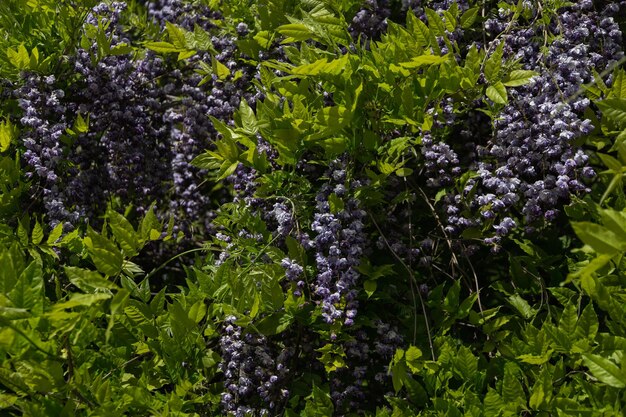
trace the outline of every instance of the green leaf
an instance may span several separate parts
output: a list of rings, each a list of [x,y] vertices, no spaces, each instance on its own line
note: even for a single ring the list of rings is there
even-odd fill
[[[108,52],[109,55],[124,55],[132,53],[134,51],[133,47],[125,43],[120,43],[110,48]]]
[[[31,233],[31,240],[33,244],[37,245],[41,243],[43,239],[44,235],[44,233],[43,229],[41,225],[37,220],[36,222]]]
[[[212,69],[215,75],[221,80],[225,80],[230,74],[230,70],[226,66],[216,59],[217,58],[212,57]]]
[[[284,311],[279,311],[263,318],[256,323],[255,326],[261,334],[266,335],[271,335],[278,334],[286,330],[294,320],[294,316]]]
[[[500,415],[505,405],[497,391],[490,387],[487,387],[487,393],[485,396],[483,408],[485,417],[496,417]]]
[[[508,100],[508,97],[506,89],[502,82],[497,82],[496,84],[488,86],[486,90],[486,96],[490,99],[495,103],[500,104],[507,104]]]
[[[615,233],[600,225],[589,222],[573,222],[572,226],[576,234],[585,244],[589,245],[592,249],[601,254],[613,255],[622,252],[626,249],[626,242],[619,239],[615,234]]]
[[[313,388],[310,396],[306,400],[306,404],[303,413],[303,417],[326,417],[334,415],[334,407],[329,393],[321,389],[315,384],[313,384]]]
[[[7,56],[9,60],[16,68],[20,69],[25,69],[29,68],[30,63],[30,59],[29,54],[23,43],[19,45],[17,52],[9,47],[7,50]]]
[[[425,12],[428,20],[428,26],[433,34],[437,36],[445,36],[446,27],[440,15],[434,10],[429,8],[425,8]]]
[[[174,47],[183,48],[187,48],[185,35],[181,29],[175,25],[167,21],[166,22],[166,29],[168,33],[170,40]]]
[[[597,153],[597,155],[606,166],[611,170],[617,173],[621,173],[623,165],[622,164],[619,160],[610,155],[601,153]]]
[[[107,213],[107,217],[109,220],[109,225],[117,242],[121,248],[128,257],[132,257],[138,255],[138,249],[140,246],[139,239],[134,229],[128,220],[122,215],[110,209]]]
[[[8,150],[11,144],[16,140],[18,131],[16,127],[11,123],[9,119],[6,119],[4,122],[0,123],[0,152],[4,152]]]
[[[526,403],[526,396],[521,383],[511,370],[507,368],[504,373],[504,378],[502,384],[502,399],[505,403],[516,404],[521,405]]]
[[[517,358],[523,362],[534,365],[542,365],[548,362],[551,358],[552,354],[554,351],[551,349],[541,355],[537,355],[525,354],[517,356]]]
[[[502,39],[500,43],[494,52],[487,60],[484,67],[484,73],[485,77],[489,83],[496,83],[499,79],[500,73],[502,66],[502,61],[504,42]]]
[[[194,321],[195,323],[199,323],[205,316],[207,312],[207,306],[203,300],[199,300],[192,305],[189,309],[188,315],[190,319]]]
[[[456,311],[459,306],[460,284],[459,280],[456,280],[450,288],[444,299],[442,307],[448,313],[452,314]]]
[[[480,58],[478,50],[475,44],[472,44],[466,56],[464,67],[469,70],[473,72],[478,72],[480,65]]]
[[[299,23],[292,23],[290,24],[286,24],[278,27],[277,31],[288,38],[283,41],[283,43],[286,43],[309,40],[312,36],[312,33],[306,25]]]
[[[594,340],[599,329],[599,325],[598,318],[593,307],[593,303],[589,303],[583,310],[579,319],[578,320],[574,336],[576,340],[583,339]]]
[[[83,117],[79,112],[74,123],[73,130],[77,133],[87,133],[89,129],[89,116],[87,116],[87,119],[83,118]]]
[[[58,303],[53,306],[53,310],[63,310],[81,306],[90,306],[94,304],[111,298],[113,296],[111,294],[99,293],[93,294],[72,294],[69,300],[62,303]]]
[[[544,367],[541,371],[539,376],[536,380],[533,386],[531,394],[529,400],[529,405],[531,409],[536,410],[540,410],[543,406],[543,404],[548,403],[552,395],[553,388],[552,387],[552,378],[551,373],[548,367]]]
[[[462,380],[468,381],[472,379],[476,375],[478,368],[478,358],[474,356],[469,348],[465,346],[461,346],[454,360],[454,368]]]
[[[244,98],[240,101],[239,110],[239,115],[241,119],[242,126],[247,134],[253,135],[257,133],[258,129],[258,123],[254,112],[247,102]]]
[[[464,12],[460,20],[462,29],[467,29],[471,27],[473,25],[477,18],[480,7],[473,7]]]
[[[310,76],[323,74],[332,75],[341,75],[346,69],[349,55],[345,55],[340,58],[329,61],[325,58],[320,59],[308,64],[304,64],[297,67],[292,70],[292,74]]]
[[[162,228],[162,225],[159,221],[154,213],[153,207],[150,208],[142,220],[140,226],[140,234],[143,240],[159,240]]]
[[[374,280],[366,280],[364,283],[364,289],[368,297],[368,298],[372,296],[376,290],[377,288],[377,282]]]
[[[112,282],[106,279],[98,272],[69,266],[65,266],[64,270],[70,282],[81,290],[88,293],[92,293],[106,289],[114,289],[118,287]]]
[[[43,272],[40,266],[33,260],[24,270],[19,277],[11,291],[7,294],[9,299],[13,302],[13,307],[18,308],[22,308],[30,310],[38,310],[32,312],[43,312]]]
[[[23,260],[19,258],[21,254],[16,254],[12,251],[2,250],[4,251],[0,251],[0,294],[6,294],[12,289],[16,282],[19,275],[21,274],[23,266]]]
[[[410,346],[405,353],[405,358],[407,365],[411,371],[416,374],[421,370],[420,358],[422,357],[422,351],[418,348],[414,346]]]
[[[626,99],[616,98],[612,98],[594,102],[602,112],[603,116],[623,128],[626,127]]]
[[[526,319],[532,318],[537,312],[529,305],[527,301],[517,294],[516,294],[509,297],[508,300],[511,305]]]
[[[441,56],[431,55],[423,55],[412,58],[411,61],[405,62],[398,64],[404,68],[411,69],[418,68],[426,65],[430,65],[441,64],[449,60],[448,55]]]
[[[602,218],[603,225],[607,227],[617,235],[621,241],[626,241],[626,212],[613,210],[600,210],[600,214]]]
[[[514,70],[509,73],[507,79],[503,84],[508,87],[515,87],[524,85],[529,83],[532,77],[539,75],[537,72],[528,70]]]
[[[106,238],[96,233],[93,229],[89,228],[87,235],[83,240],[96,267],[101,272],[110,276],[115,276],[121,271],[123,262],[123,257],[116,245]]]
[[[576,306],[572,303],[568,303],[565,307],[560,318],[558,327],[565,335],[571,336],[575,334],[578,318]]]
[[[594,377],[595,377],[602,382],[610,386],[618,388],[626,388],[626,373],[614,363],[608,359],[594,354],[583,353],[582,355],[584,363],[589,369]]]
[[[46,242],[48,246],[54,245],[59,238],[61,237],[63,230],[63,224],[59,223],[50,233]]]
[[[396,175],[400,177],[405,177],[409,176],[413,173],[413,169],[405,167],[401,168],[400,168],[395,171]]]
[[[158,53],[177,53],[184,52],[188,49],[185,48],[177,47],[171,43],[159,41],[160,42],[147,42],[144,46],[149,49]]]

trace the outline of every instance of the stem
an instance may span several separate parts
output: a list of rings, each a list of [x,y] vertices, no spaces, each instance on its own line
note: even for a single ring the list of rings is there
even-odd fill
[[[392,248],[379,226],[371,214],[370,213],[370,218],[383,239],[385,243],[393,255],[401,264],[405,268],[411,279],[411,289],[414,306],[415,310],[417,308],[415,301],[415,293],[416,291],[421,304],[421,308],[424,316],[424,320],[427,332],[429,346],[431,353],[432,360],[435,361],[436,359],[433,344],[428,317],[423,298],[419,290],[415,291],[414,285],[417,286],[417,282],[415,277],[412,271],[406,264],[402,259]]]

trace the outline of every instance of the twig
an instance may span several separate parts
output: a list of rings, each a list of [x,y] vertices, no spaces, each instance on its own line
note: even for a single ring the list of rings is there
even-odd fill
[[[435,361],[436,359],[433,344],[428,317],[423,298],[419,290],[415,291],[414,284],[416,287],[417,283],[415,276],[412,271],[406,264],[400,256],[394,251],[374,218],[370,212],[370,217],[374,225],[380,234],[384,241],[386,245],[393,255],[401,264],[405,268],[409,275],[411,280],[411,289],[414,306],[415,310],[417,307],[415,304],[415,293],[416,291],[420,301],[425,323],[432,360]],[[415,338],[415,331],[414,333],[414,340]]]

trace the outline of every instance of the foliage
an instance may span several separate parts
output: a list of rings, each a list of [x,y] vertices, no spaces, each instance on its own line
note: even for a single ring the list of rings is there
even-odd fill
[[[0,5],[0,405],[3,415],[132,416],[409,416],[622,415],[626,407],[626,321],[625,298],[626,200],[623,184],[626,162],[626,93],[620,4],[600,1],[548,2],[249,0],[169,0],[114,2],[9,0]]]

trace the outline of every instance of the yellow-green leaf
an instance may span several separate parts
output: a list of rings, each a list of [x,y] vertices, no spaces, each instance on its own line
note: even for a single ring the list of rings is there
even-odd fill
[[[497,82],[496,84],[488,86],[486,90],[486,96],[490,99],[495,103],[500,104],[506,104],[508,101],[508,97],[506,89],[502,82]]]

